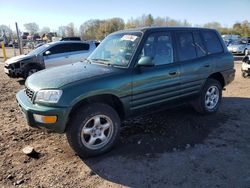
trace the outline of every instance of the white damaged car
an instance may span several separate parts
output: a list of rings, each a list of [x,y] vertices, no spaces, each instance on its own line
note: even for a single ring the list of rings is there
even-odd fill
[[[245,56],[242,61],[242,66],[241,68],[242,72],[242,76],[245,78],[249,76],[250,76],[250,51],[248,50],[247,49]]]

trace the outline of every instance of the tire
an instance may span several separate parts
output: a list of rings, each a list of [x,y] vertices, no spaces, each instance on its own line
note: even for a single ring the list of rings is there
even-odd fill
[[[242,71],[242,76],[243,78],[247,78],[248,77],[248,73],[244,71]]]
[[[69,121],[66,131],[66,135],[69,143],[72,148],[81,158],[85,158],[94,156],[102,154],[112,149],[116,142],[119,137],[120,131],[121,122],[119,117],[117,113],[113,108],[108,105],[100,103],[95,103],[93,104],[86,105],[78,109],[76,113]]]
[[[23,78],[26,79],[27,79],[27,77],[41,70],[38,66],[29,66],[25,68],[24,74]]]
[[[196,100],[192,103],[192,105],[197,112],[201,114],[211,114],[217,112],[218,109],[220,105],[222,97],[222,87],[219,81],[212,79],[208,78],[200,94]],[[213,93],[211,94],[209,96],[209,93]]]

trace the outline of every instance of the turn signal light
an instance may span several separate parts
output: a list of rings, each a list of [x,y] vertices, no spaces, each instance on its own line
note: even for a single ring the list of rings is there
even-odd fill
[[[40,123],[46,123],[44,124],[55,123],[57,120],[57,116],[46,116],[35,114],[33,114],[33,116],[35,120],[36,121]]]

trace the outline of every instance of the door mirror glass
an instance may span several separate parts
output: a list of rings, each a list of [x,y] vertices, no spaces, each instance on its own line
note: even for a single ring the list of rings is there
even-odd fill
[[[51,55],[51,52],[50,51],[46,51],[45,54],[45,56]]]
[[[140,58],[138,62],[138,65],[141,66],[150,67],[154,66],[154,62],[153,62],[151,57],[148,56],[144,56]]]

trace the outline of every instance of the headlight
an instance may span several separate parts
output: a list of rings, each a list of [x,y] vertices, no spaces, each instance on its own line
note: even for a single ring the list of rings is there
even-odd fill
[[[38,91],[35,98],[35,102],[40,102],[53,103],[57,103],[59,100],[62,94],[62,90],[42,90]]]

